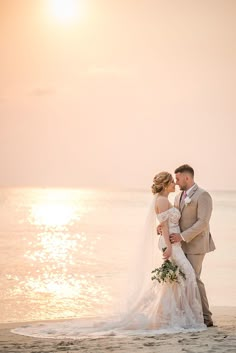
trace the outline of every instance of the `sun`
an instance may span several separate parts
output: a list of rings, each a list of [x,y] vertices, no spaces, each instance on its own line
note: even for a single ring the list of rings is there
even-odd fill
[[[71,23],[81,18],[82,12],[82,0],[50,0],[50,11],[53,18],[57,21],[61,23]]]

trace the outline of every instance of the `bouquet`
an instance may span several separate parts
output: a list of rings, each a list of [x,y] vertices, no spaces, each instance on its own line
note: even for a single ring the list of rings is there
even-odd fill
[[[179,267],[169,260],[165,260],[161,266],[161,267],[154,269],[151,273],[155,274],[151,277],[152,280],[156,280],[160,283],[171,283],[175,282],[180,283],[180,278],[186,279],[184,272],[182,272],[179,268]],[[164,252],[166,248],[162,248],[163,252]]]

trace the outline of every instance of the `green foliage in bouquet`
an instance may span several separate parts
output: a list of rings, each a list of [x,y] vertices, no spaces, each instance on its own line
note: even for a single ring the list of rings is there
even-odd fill
[[[179,269],[179,267],[169,260],[165,260],[161,266],[161,267],[154,269],[151,273],[155,274],[151,277],[152,280],[156,280],[160,283],[171,283],[175,282],[180,283],[180,277],[183,277],[181,278],[186,279],[186,277],[184,273]],[[164,252],[166,248],[162,248],[163,252]]]

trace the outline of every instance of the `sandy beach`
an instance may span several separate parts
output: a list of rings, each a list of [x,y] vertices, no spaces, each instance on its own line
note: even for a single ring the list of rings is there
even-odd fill
[[[66,352],[93,352],[100,353],[109,351],[116,352],[126,352],[133,353],[141,350],[145,353],[158,352],[174,353],[183,352],[194,353],[207,352],[232,353],[236,353],[236,307],[213,307],[214,322],[216,326],[210,328],[206,331],[199,333],[190,333],[182,334],[147,336],[119,337],[108,337],[96,339],[72,340],[42,339],[27,337],[11,333],[10,330],[23,324],[19,323],[0,324],[0,353],[43,353]]]

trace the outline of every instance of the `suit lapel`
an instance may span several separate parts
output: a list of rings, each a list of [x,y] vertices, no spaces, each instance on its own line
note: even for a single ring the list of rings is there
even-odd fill
[[[188,196],[190,198],[192,197],[197,190],[198,189],[198,185],[196,184],[195,184]],[[183,194],[183,191],[180,198],[180,205],[179,203],[181,212],[181,214],[185,206],[185,203],[183,202],[181,202]]]
[[[196,183],[193,188],[189,194],[188,197],[191,198],[197,190],[198,189],[198,185]]]
[[[182,191],[180,199],[179,208],[180,206],[181,214],[182,212],[182,211],[185,205],[184,201],[182,202],[181,203],[182,200],[184,191]]]
[[[179,209],[180,209],[180,203],[182,194],[180,193],[178,193],[175,199],[174,206]]]

